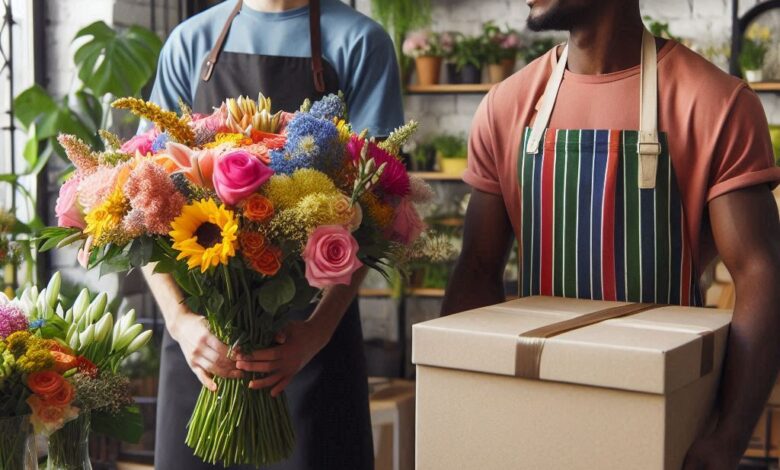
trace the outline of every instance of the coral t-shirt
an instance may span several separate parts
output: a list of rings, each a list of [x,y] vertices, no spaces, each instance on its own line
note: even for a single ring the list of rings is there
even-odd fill
[[[679,185],[696,268],[701,272],[717,254],[705,205],[710,201],[728,192],[760,184],[770,184],[773,188],[780,180],[780,168],[775,166],[766,117],[760,101],[754,92],[742,81],[725,73],[694,52],[674,41],[668,41],[658,53],[659,113],[659,131],[667,133],[671,159]],[[531,125],[557,58],[553,49],[492,89],[482,102],[475,116],[470,137],[468,169],[462,179],[475,189],[502,196],[518,240],[521,233],[520,193],[517,165],[524,128]],[[553,129],[600,129],[637,130],[639,126],[640,66],[604,75],[582,75],[566,71],[557,98],[549,127]]]

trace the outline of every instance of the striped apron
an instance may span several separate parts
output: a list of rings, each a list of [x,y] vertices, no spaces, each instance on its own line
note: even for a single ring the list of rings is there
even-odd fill
[[[520,289],[522,296],[541,295],[606,300],[700,306],[702,302],[679,190],[669,154],[666,135],[657,132],[657,62],[655,40],[646,30],[643,39],[640,85],[640,130],[563,130],[547,128],[567,62],[568,45],[564,50],[547,85],[539,111],[532,127],[525,130],[518,165],[522,211]]]

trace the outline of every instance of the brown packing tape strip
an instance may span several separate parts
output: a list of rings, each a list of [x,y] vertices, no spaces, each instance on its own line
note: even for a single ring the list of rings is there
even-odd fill
[[[546,339],[574,330],[589,326],[609,320],[633,315],[650,310],[663,307],[662,304],[630,304],[612,307],[541,327],[524,333],[518,336],[517,342],[515,366],[515,376],[530,379],[539,379],[541,358]],[[714,365],[714,332],[701,333],[702,339],[702,346],[700,368],[700,376],[708,375],[712,370]]]

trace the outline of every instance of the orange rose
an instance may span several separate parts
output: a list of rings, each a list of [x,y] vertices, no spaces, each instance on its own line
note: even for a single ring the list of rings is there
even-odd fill
[[[267,242],[265,236],[257,232],[241,232],[239,235],[239,241],[244,255],[249,259],[259,256],[262,252],[266,250]]]
[[[36,394],[40,395],[45,398],[52,396],[60,392],[64,386],[65,382],[64,378],[59,374],[53,371],[40,371],[38,372],[34,372],[28,375],[27,383],[29,388]]]
[[[278,247],[269,247],[257,256],[251,258],[252,268],[262,274],[269,276],[275,275],[281,267],[281,251]]]
[[[46,346],[46,348],[53,352],[55,351],[63,353],[67,355],[73,355],[73,350],[69,347],[58,342],[58,341],[51,339],[46,339],[48,340],[43,340]]]
[[[271,150],[275,150],[280,149],[284,147],[286,143],[286,136],[280,134],[276,134],[270,133],[254,130],[252,130],[251,136],[254,143],[262,143],[267,149]]]
[[[269,220],[274,214],[274,208],[272,202],[268,199],[258,194],[254,194],[245,199],[243,206],[244,214],[249,220],[261,223]]]
[[[36,433],[42,433],[49,435],[63,426],[65,422],[77,418],[79,409],[68,405],[62,406],[57,406],[43,400],[37,395],[32,395],[26,400],[32,411],[32,416],[31,421],[35,427]]]
[[[72,355],[56,350],[52,350],[51,354],[54,359],[54,364],[55,370],[59,373],[63,373],[71,369],[75,368],[77,364],[76,357]]]
[[[75,396],[75,390],[73,386],[69,383],[65,381],[60,391],[54,394],[47,397],[45,401],[48,405],[55,406],[63,407],[68,405],[74,400]]]

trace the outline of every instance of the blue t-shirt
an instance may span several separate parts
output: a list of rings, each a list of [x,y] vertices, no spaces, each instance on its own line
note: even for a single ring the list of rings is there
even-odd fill
[[[346,97],[350,119],[356,132],[367,128],[371,136],[384,137],[402,124],[404,120],[399,71],[392,41],[387,33],[377,23],[338,0],[321,0],[321,19],[323,56],[334,68],[339,78],[339,84]],[[230,12],[235,5],[235,0],[227,0],[187,20],[174,29],[161,51],[156,78],[150,100],[169,110],[178,110],[178,98],[192,107],[200,78],[201,66],[216,40]],[[245,5],[232,24],[223,51],[271,56],[311,57],[309,26],[308,6],[279,13],[260,12]]]

